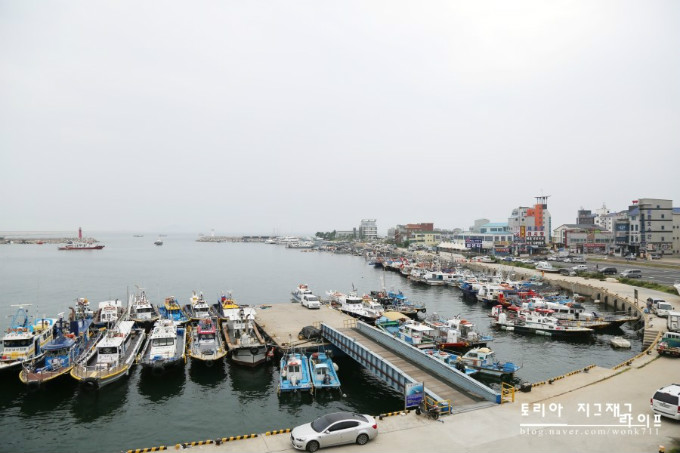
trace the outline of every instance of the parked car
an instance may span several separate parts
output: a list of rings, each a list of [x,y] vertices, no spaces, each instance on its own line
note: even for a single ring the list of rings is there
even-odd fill
[[[661,254],[656,253],[652,253],[654,254],[651,254],[651,258],[654,259],[661,259]]]
[[[571,258],[567,257],[562,260],[565,263],[570,263],[572,262]]]
[[[642,277],[641,270],[637,269],[625,269],[620,275],[625,278],[640,278]]]
[[[635,260],[638,258],[633,254],[629,254],[624,256],[625,259],[630,261]]]
[[[562,268],[558,270],[561,275],[571,276],[576,275],[576,272],[574,270],[567,268]]]
[[[605,267],[601,269],[600,268],[600,272],[605,275],[616,275],[618,272],[616,268],[614,267]]]
[[[572,268],[573,270],[577,272],[588,271],[588,266],[584,264],[580,264],[573,267]]]
[[[378,435],[378,426],[375,418],[369,415],[356,414],[348,412],[335,412],[320,417],[312,422],[295,427],[291,433],[291,441],[294,448],[300,450],[306,450],[310,452],[314,452],[323,447],[355,443],[363,445]]]
[[[671,385],[658,389],[653,396],[650,401],[651,408],[654,413],[677,420],[680,420],[680,384],[671,384]]]
[[[662,317],[668,317],[669,313],[673,311],[673,306],[669,303],[663,300],[658,302],[653,310],[657,316]]]

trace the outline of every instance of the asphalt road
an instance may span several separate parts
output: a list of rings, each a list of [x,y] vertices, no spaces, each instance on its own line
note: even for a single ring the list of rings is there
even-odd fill
[[[601,269],[605,267],[615,267],[618,273],[617,276],[625,269],[640,269],[642,272],[642,280],[654,282],[665,285],[671,286],[675,283],[680,282],[680,268],[677,264],[665,263],[662,261],[657,261],[635,260],[631,261],[620,259],[598,259],[585,262],[588,267],[588,272],[596,272],[598,268]],[[560,261],[552,262],[554,267],[565,268],[571,269],[581,263],[565,263]],[[616,277],[612,274],[611,277]]]

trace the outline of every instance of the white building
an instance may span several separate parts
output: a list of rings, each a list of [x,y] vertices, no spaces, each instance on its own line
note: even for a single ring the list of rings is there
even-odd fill
[[[362,219],[359,229],[359,237],[363,239],[377,239],[377,228],[376,219]]]

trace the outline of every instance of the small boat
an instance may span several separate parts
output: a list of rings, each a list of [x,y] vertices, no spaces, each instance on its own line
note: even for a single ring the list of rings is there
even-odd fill
[[[325,352],[320,351],[311,354],[309,362],[314,391],[321,389],[340,390],[340,381],[337,374],[337,366]]]
[[[435,332],[433,328],[423,323],[409,319],[400,325],[397,332],[396,337],[417,348],[424,349],[434,348],[436,344],[433,336]]]
[[[280,362],[280,368],[279,383],[277,389],[277,394],[281,395],[281,393],[301,391],[306,391],[313,392],[313,385],[310,374],[309,359],[303,354],[291,351],[284,354]]]
[[[467,366],[462,362],[457,359],[460,357],[455,354],[443,350],[435,349],[424,349],[421,351],[431,357],[443,362],[450,367],[454,368],[463,373],[467,375],[472,375],[477,374],[479,370]]]
[[[512,376],[522,367],[511,362],[500,362],[496,360],[495,353],[490,349],[485,347],[483,348],[475,348],[470,350],[463,355],[459,356],[459,360],[466,366],[477,370],[482,374],[497,377]]]
[[[217,318],[206,317],[201,319],[190,326],[190,333],[188,347],[188,355],[193,359],[201,361],[210,366],[216,361],[226,356],[227,350],[221,335],[217,327]]]
[[[255,309],[250,307],[236,307],[225,311],[225,319],[222,323],[222,329],[225,338],[230,359],[235,363],[247,366],[255,366],[264,362],[269,359],[268,348],[266,342],[263,338],[255,322]]]
[[[30,386],[40,386],[63,376],[67,376],[78,359],[98,341],[103,332],[99,331],[91,332],[90,327],[93,318],[83,318],[75,319],[75,312],[73,312],[67,328],[61,317],[55,326],[55,338],[46,344],[43,348],[45,354],[42,359],[23,363],[23,369],[19,375],[21,382]]]
[[[32,323],[24,305],[16,305],[18,308],[11,321],[10,326],[3,337],[2,344],[3,348],[0,354],[0,373],[7,371],[16,371],[26,362],[40,359],[45,355],[44,346],[53,340],[53,329],[57,320],[52,318],[39,318]]]
[[[169,319],[179,324],[184,324],[190,320],[182,309],[179,303],[175,297],[166,298],[162,307],[159,307],[159,313],[162,319]]]
[[[129,313],[128,317],[139,325],[145,327],[150,327],[160,318],[160,314],[154,305],[150,303],[144,290],[140,290],[139,293],[130,295],[128,306]]]
[[[167,319],[160,319],[155,322],[153,329],[149,335],[146,345],[141,355],[140,363],[144,369],[151,370],[153,374],[159,375],[162,374],[172,367],[181,367],[186,361],[186,355],[185,351],[186,341],[186,330],[184,326],[178,326],[174,321]]]
[[[211,312],[210,307],[207,302],[204,298],[202,293],[196,294],[196,292],[194,291],[190,300],[190,303],[185,305],[184,308],[185,313],[190,320],[197,321],[202,319],[211,318]]]
[[[117,299],[113,300],[99,302],[97,311],[94,316],[93,327],[108,327],[117,323],[120,318],[121,320],[125,312],[125,310],[122,301]]]
[[[610,343],[613,347],[620,348],[631,348],[631,344],[630,341],[620,336],[616,336],[610,339]]]
[[[503,311],[500,305],[493,308],[492,315],[498,319],[492,321],[492,325],[501,329],[515,332],[523,334],[531,334],[542,335],[560,339],[561,338],[591,338],[594,334],[594,330],[590,328],[568,325],[566,326],[564,322],[546,314],[539,313],[528,311],[522,311],[516,315],[510,316]]]
[[[154,240],[154,245],[158,246],[162,246],[163,245],[163,241],[160,238],[155,241]]]
[[[292,302],[296,302],[298,303],[302,301],[302,296],[305,294],[312,294],[312,292],[308,287],[308,285],[304,284],[300,284],[291,292],[292,298]]]
[[[145,333],[143,329],[136,327],[134,321],[126,320],[119,320],[113,328],[109,329],[99,341],[89,357],[81,362],[76,363],[70,374],[75,379],[86,389],[97,389],[116,381],[128,375],[143,344],[145,337]]]

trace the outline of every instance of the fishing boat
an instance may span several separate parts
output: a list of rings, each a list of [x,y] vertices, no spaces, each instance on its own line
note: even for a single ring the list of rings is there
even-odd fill
[[[429,348],[431,349],[423,349],[422,352],[428,356],[443,362],[450,367],[455,369],[467,375],[474,375],[478,373],[478,370],[464,365],[461,361],[458,360],[459,356],[453,353],[443,350]]]
[[[154,240],[154,245],[158,246],[162,246],[163,244],[163,240],[159,237],[155,242]]]
[[[226,356],[227,352],[224,341],[217,327],[217,318],[206,317],[194,322],[190,327],[189,333],[188,354],[191,358],[204,363],[210,367],[216,361]]]
[[[290,351],[283,355],[280,362],[280,368],[279,383],[277,389],[277,394],[290,392],[305,391],[313,392],[313,384],[311,378],[308,357],[303,354]]]
[[[292,297],[292,301],[298,303],[302,301],[302,299],[303,295],[308,294],[312,294],[312,292],[306,284],[299,284],[291,293]]]
[[[505,376],[511,377],[522,367],[511,362],[500,362],[496,360],[495,353],[490,349],[485,347],[483,348],[473,348],[457,359],[467,367],[478,370],[480,374],[501,378]]]
[[[185,305],[184,308],[185,313],[188,318],[193,321],[197,321],[211,317],[211,312],[210,307],[207,302],[204,298],[202,292],[197,295],[194,290],[190,299],[190,303]]]
[[[143,368],[149,370],[154,374],[159,375],[174,367],[181,367],[186,361],[186,354],[185,350],[186,342],[186,330],[184,326],[178,325],[173,321],[169,319],[160,319],[155,322],[152,330],[148,337],[148,340],[142,352],[139,362]]]
[[[340,381],[337,372],[337,366],[332,360],[330,356],[325,351],[320,351],[311,354],[309,362],[313,387],[315,392],[321,389],[336,390],[340,390]]]
[[[166,298],[162,307],[159,307],[159,313],[162,319],[169,319],[179,324],[184,324],[190,320],[182,309],[178,301],[174,296]]]
[[[121,300],[115,299],[116,300],[111,300],[99,302],[97,311],[94,316],[93,327],[109,327],[114,325],[122,318],[125,313],[125,308]]]
[[[494,339],[489,336],[485,336],[476,331],[474,324],[467,320],[457,317],[446,320],[439,319],[435,313],[424,320],[423,323],[433,329],[432,336],[438,348],[459,351],[465,351],[474,347],[481,347],[486,346],[488,342]]]
[[[77,360],[98,341],[103,332],[90,330],[92,318],[76,318],[75,311],[73,311],[67,326],[62,317],[56,324],[54,338],[43,347],[45,354],[42,359],[32,360],[23,364],[23,368],[19,375],[21,382],[30,386],[40,386],[61,377],[68,375]]]
[[[421,348],[425,349],[434,348],[436,345],[433,336],[435,332],[433,328],[423,323],[409,319],[403,323],[401,323],[396,334],[396,337],[417,348]]]
[[[0,357],[0,373],[13,371],[16,372],[24,363],[28,361],[41,359],[45,355],[44,346],[53,340],[53,328],[57,320],[52,318],[39,318],[32,323],[25,308],[30,304],[23,304],[11,306],[18,307],[17,312],[13,316],[8,329],[3,337],[2,345],[3,347]]]
[[[135,326],[134,321],[126,320],[119,320],[112,328],[108,330],[96,345],[91,356],[81,362],[76,363],[70,373],[73,378],[77,380],[82,387],[93,390],[103,387],[128,375],[142,346],[145,339],[145,333],[143,329]]]
[[[565,325],[562,321],[548,315],[534,312],[523,311],[515,316],[509,316],[500,308],[500,313],[498,310],[500,306],[494,307],[498,314],[496,320],[492,321],[492,325],[501,329],[524,334],[531,334],[542,335],[557,338],[589,338],[594,334],[594,330],[590,328],[584,327]]]
[[[138,293],[130,295],[128,306],[129,313],[128,316],[130,320],[134,321],[139,325],[143,327],[150,327],[160,318],[160,314],[154,305],[150,303],[144,290],[140,290]]]
[[[368,309],[364,303],[363,298],[358,296],[356,290],[354,289],[348,294],[346,294],[331,290],[327,292],[328,296],[335,302],[334,306],[342,312],[372,325],[382,316],[382,314]]]
[[[222,323],[222,329],[227,345],[229,357],[234,363],[252,367],[260,364],[268,360],[273,353],[269,354],[268,348],[266,342],[263,338],[255,322],[256,309],[249,307],[237,307],[225,310],[225,319]]]
[[[220,320],[224,320],[229,319],[230,314],[233,314],[232,310],[238,310],[240,307],[232,297],[231,293],[228,295],[222,294],[218,302],[212,306],[213,312],[214,315],[219,317]]]

